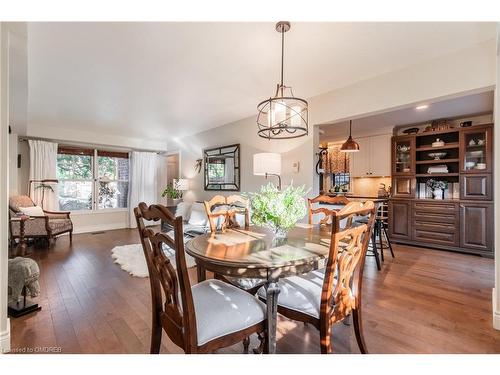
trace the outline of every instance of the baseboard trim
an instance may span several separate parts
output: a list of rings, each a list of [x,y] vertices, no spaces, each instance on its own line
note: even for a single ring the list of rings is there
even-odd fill
[[[497,294],[495,289],[494,287],[492,291],[493,313],[493,326],[496,330],[500,330],[500,305],[498,300],[497,299]]]
[[[11,347],[10,346],[10,320],[8,317],[7,322],[7,330],[3,332],[0,332],[0,354],[10,352]]]
[[[93,232],[102,231],[121,229],[127,228],[127,225],[123,223],[112,223],[110,224],[105,224],[93,225],[85,226],[74,228],[74,234],[80,234]]]

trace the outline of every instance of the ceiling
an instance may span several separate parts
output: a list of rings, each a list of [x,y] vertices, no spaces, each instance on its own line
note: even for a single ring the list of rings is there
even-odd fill
[[[167,139],[194,133],[255,115],[257,103],[271,96],[279,79],[280,37],[271,23],[28,23],[28,126],[55,126],[152,139]],[[456,51],[495,37],[496,23],[294,23],[285,40],[285,84],[293,86],[295,95],[307,98],[375,76]]]
[[[417,110],[415,106],[352,120],[352,133],[354,138],[358,135],[364,135],[372,132],[376,129],[392,129],[395,125],[416,124],[436,119],[447,118],[451,118],[459,116],[473,114],[492,113],[494,104],[494,95],[493,91],[488,91],[482,93],[464,96],[447,100],[431,103],[432,102],[421,103],[429,106],[425,109]],[[349,126],[349,121],[345,121],[332,124],[320,125],[320,142],[333,141],[338,141],[347,138]]]

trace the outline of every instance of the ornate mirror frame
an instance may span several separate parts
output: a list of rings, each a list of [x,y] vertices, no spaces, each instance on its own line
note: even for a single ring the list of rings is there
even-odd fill
[[[234,144],[230,145],[206,149],[203,150],[204,170],[204,191],[240,191],[240,178],[241,174],[240,167],[241,162],[240,151],[240,144]],[[228,163],[232,162],[232,166]],[[219,177],[215,175],[219,173]]]

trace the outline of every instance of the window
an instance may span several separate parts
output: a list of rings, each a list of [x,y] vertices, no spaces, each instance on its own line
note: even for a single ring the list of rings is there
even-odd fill
[[[97,151],[98,159],[98,177],[99,181],[98,192],[98,209],[113,208],[127,208],[129,171],[129,162],[127,154],[123,154]]]
[[[126,208],[128,204],[129,161],[127,153],[112,152],[97,150],[66,147],[59,147],[57,162],[57,171],[59,182],[59,206],[61,210],[69,211],[117,208]]]

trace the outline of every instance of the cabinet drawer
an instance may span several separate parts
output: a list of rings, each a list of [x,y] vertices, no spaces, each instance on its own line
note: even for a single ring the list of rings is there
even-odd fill
[[[454,213],[458,208],[457,203],[450,202],[438,203],[426,201],[427,202],[422,202],[414,201],[414,210],[418,210],[420,212],[433,212]]]
[[[414,227],[413,238],[415,241],[419,241],[447,245],[458,245],[458,235],[457,231],[453,230],[442,230],[439,228],[428,228],[431,229],[426,231],[425,226]]]

